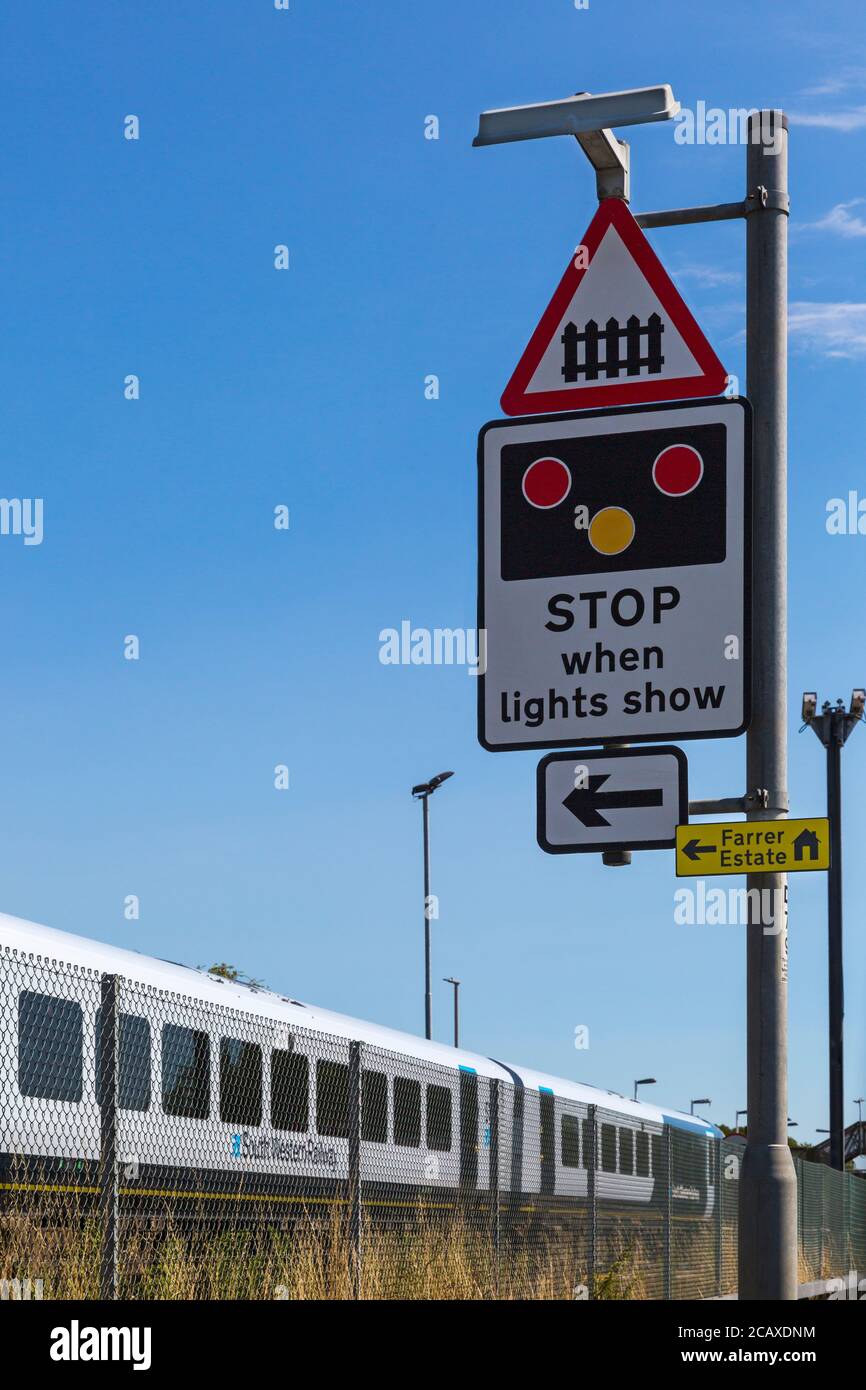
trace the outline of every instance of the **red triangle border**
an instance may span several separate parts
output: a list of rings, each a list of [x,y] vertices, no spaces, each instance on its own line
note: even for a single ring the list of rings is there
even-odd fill
[[[573,257],[526,347],[502,395],[501,405],[505,415],[516,416],[714,396],[724,392],[728,375],[625,202],[615,196],[602,201],[580,244],[588,248],[588,267],[576,268]],[[527,388],[568,306],[610,225],[614,227],[670,319],[700,367],[703,374],[661,381],[622,381],[614,385],[573,387],[527,394]]]

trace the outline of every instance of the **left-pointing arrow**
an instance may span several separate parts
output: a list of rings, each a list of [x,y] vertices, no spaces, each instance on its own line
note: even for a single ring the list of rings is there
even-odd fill
[[[701,845],[698,839],[693,838],[682,847],[682,851],[692,862],[699,862],[699,856],[712,852],[715,847],[713,844],[705,845]]]
[[[598,789],[608,780],[610,774],[595,774],[589,776],[587,787],[573,789],[562,803],[586,828],[608,827],[611,822],[600,812],[609,810],[660,806],[664,804],[662,789],[615,791],[602,792]]]

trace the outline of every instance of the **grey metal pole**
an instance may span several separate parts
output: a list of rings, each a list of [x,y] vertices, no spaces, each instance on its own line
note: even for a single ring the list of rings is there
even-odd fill
[[[827,763],[827,809],[830,826],[830,866],[828,872],[829,1055],[830,1166],[840,1171],[844,1170],[844,1069],[843,1036],[844,1006],[843,959],[841,792],[841,749],[845,739],[846,713],[840,709],[833,709],[828,716]]]
[[[352,1297],[356,1300],[360,1299],[362,1291],[362,1202],[361,1151],[362,1129],[362,1043],[350,1040],[347,1072],[348,1092],[348,1196],[350,1271]]]
[[[769,788],[768,808],[748,811],[749,820],[775,820],[787,815],[787,491],[786,487],[788,132],[782,112],[763,111],[750,117],[747,153],[747,194],[758,193],[747,221],[747,387],[754,415],[753,714],[747,741],[747,789]],[[793,1300],[797,1297],[796,1177],[787,1139],[787,875],[748,875],[749,919],[747,930],[747,1019],[748,1131],[739,1184],[738,1288],[740,1300]],[[761,889],[773,889],[777,918],[766,932],[760,918]]]
[[[101,1300],[116,1300],[118,1287],[117,1266],[118,1194],[116,1141],[117,1135],[118,1010],[117,1006],[118,976],[104,974],[101,979],[100,1023],[97,1060],[100,1121],[99,1210],[101,1238],[99,1286]]]
[[[454,1044],[455,1048],[459,1048],[459,993],[460,981],[454,981]]]
[[[490,1081],[490,1136],[488,1185],[489,1189],[493,1272],[493,1285],[494,1297],[498,1299],[500,1292],[500,1176],[499,1172],[500,1156],[499,1134],[500,1130],[500,1083],[496,1078]]]
[[[424,932],[425,968],[425,1038],[430,1040],[432,1036],[431,960],[430,919],[430,873],[428,793],[422,797],[423,813],[424,891]]]
[[[588,1297],[592,1301],[596,1296],[596,1272],[598,1248],[598,1214],[596,1173],[598,1162],[597,1106],[590,1104],[587,1109],[587,1118],[583,1132],[584,1137],[583,1142],[584,1160],[587,1176],[588,1234],[587,1267]]]

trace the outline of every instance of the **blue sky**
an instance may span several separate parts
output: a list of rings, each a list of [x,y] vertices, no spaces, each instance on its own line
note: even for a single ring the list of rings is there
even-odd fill
[[[827,499],[865,488],[863,371],[866,358],[866,31],[859,3],[706,7],[600,0],[577,12],[570,0],[442,0],[435,6],[296,0],[282,13],[268,0],[20,7],[3,21],[4,156],[3,496],[44,498],[44,543],[0,536],[4,631],[0,906],[12,913],[195,965],[225,958],[295,996],[415,1032],[422,1028],[420,815],[408,788],[443,767],[458,774],[433,799],[435,1033],[449,1036],[448,973],[464,980],[464,1041],[471,1048],[629,1092],[635,1075],[656,1075],[658,1100],[679,1108],[706,1094],[720,1122],[744,1105],[744,929],[674,925],[672,854],[648,852],[617,873],[588,856],[544,857],[534,842],[534,754],[486,754],[475,741],[475,682],[457,667],[383,667],[377,634],[388,626],[475,626],[475,443],[596,204],[590,169],[571,139],[472,150],[481,108],[668,81],[684,106],[781,106],[791,113],[790,711],[792,813],[823,812],[823,751],[797,718],[804,687],[833,698],[866,681],[861,599],[866,537],[826,534]],[[790,943],[791,1111],[804,1138],[826,1123],[826,878],[792,878]],[[743,375],[743,227],[731,224],[657,231],[650,238],[730,371]],[[742,197],[743,148],[677,145],[671,124],[632,131],[634,210]],[[846,1101],[866,1092],[866,865],[858,850],[858,791],[866,774],[866,734],[857,729],[846,751]],[[733,795],[744,788],[744,740],[689,745],[693,796]],[[290,246],[290,270],[274,271],[273,246]],[[291,508],[289,532],[273,530],[273,507]],[[125,635],[140,637],[141,660],[123,660]],[[124,400],[126,374],[140,375],[141,400]],[[290,767],[290,790],[273,789],[275,764]],[[140,140],[122,138],[127,114],[140,116]],[[124,920],[126,895],[140,896],[140,920]],[[590,1050],[573,1047],[577,1024],[590,1027]],[[440,399],[424,399],[427,374],[440,376]],[[440,118],[440,140],[423,139],[428,114]]]

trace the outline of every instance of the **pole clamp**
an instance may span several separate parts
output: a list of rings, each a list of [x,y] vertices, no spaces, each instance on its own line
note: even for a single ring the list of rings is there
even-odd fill
[[[790,212],[790,197],[786,194],[767,189],[764,185],[758,185],[756,189],[748,193],[744,203],[744,211],[746,216],[755,212],[769,210],[780,211],[787,216]]]
[[[775,795],[779,801],[785,801],[786,805],[771,805],[771,791],[766,788],[756,788],[746,792],[743,801],[743,807],[746,812],[760,810],[768,810],[777,813],[787,815],[789,810],[786,797]]]

